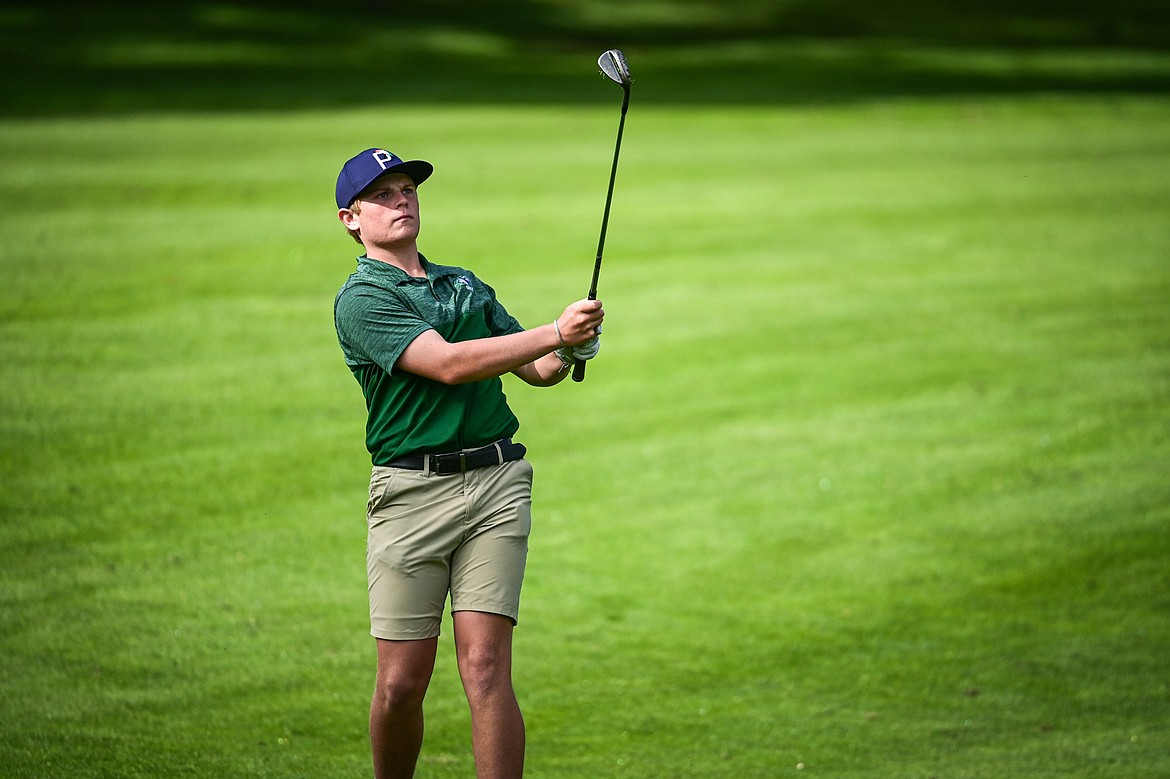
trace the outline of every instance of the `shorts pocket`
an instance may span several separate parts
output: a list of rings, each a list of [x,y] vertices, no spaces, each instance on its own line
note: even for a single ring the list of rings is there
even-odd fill
[[[397,470],[389,468],[376,468],[372,474],[369,489],[369,496],[367,506],[367,518],[389,503],[392,496]]]

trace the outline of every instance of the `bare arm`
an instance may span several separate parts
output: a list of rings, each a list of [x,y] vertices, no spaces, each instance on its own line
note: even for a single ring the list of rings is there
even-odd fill
[[[542,387],[555,385],[570,375],[572,371],[571,367],[566,367],[555,353],[550,353],[534,361],[521,366],[512,372],[529,385]]]
[[[424,331],[408,345],[395,364],[398,369],[447,384],[460,384],[496,377],[512,371],[527,383],[543,386],[554,384],[564,378],[557,373],[561,362],[552,352],[562,344],[552,323],[526,331],[503,336],[450,343],[433,330]],[[558,319],[562,338],[570,346],[579,345],[593,337],[595,328],[601,324],[604,314],[600,301],[582,300],[570,305]]]

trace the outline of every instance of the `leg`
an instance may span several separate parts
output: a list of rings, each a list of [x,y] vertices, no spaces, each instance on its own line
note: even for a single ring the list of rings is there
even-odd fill
[[[434,669],[441,619],[449,583],[448,557],[463,531],[457,507],[464,503],[453,482],[398,469],[376,467],[372,471],[368,511],[367,562],[371,632],[377,639],[377,677],[370,710],[370,732],[375,778],[394,779],[413,777],[423,737],[423,701]]]
[[[454,631],[459,670],[471,712],[473,747],[478,779],[517,779],[522,776],[525,745],[524,723],[513,688],[511,675],[513,622],[510,618],[495,614],[471,611],[454,612]]]
[[[423,737],[423,701],[434,668],[438,638],[411,641],[394,641],[377,639],[377,678],[371,705],[370,732],[375,779],[409,779],[413,776]]]

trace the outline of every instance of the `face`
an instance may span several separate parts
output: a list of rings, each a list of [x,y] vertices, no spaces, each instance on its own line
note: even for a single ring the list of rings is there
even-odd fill
[[[360,213],[350,209],[341,209],[338,216],[348,229],[357,229],[366,248],[391,250],[413,246],[420,229],[418,197],[413,180],[405,174],[394,173],[380,177],[358,197]]]

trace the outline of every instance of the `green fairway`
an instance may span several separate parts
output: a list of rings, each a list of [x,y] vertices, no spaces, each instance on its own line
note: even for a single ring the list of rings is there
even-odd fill
[[[1170,776],[1170,75],[1170,56],[1149,49],[943,50],[927,45],[644,41],[647,72],[627,47],[635,78],[601,280],[607,335],[585,382],[543,391],[505,380],[536,470],[534,529],[516,650],[516,682],[528,727],[528,777],[1139,778]],[[422,249],[433,261],[474,267],[525,326],[545,324],[588,289],[621,93],[572,56],[539,51],[553,65],[525,92],[361,107],[354,91],[294,108],[295,84],[282,84],[250,111],[228,84],[166,98],[156,82],[70,114],[63,81],[41,106],[22,92],[0,115],[0,777],[369,777],[366,725],[374,662],[366,608],[364,406],[332,333],[332,299],[359,250],[335,219],[331,188],[340,163],[357,149],[379,144],[437,166],[422,190]],[[473,776],[466,707],[456,674],[448,622],[428,703],[419,779]],[[688,103],[689,66],[698,50],[717,53],[719,75],[747,74],[739,87],[703,83]],[[800,68],[779,85],[779,64]]]

